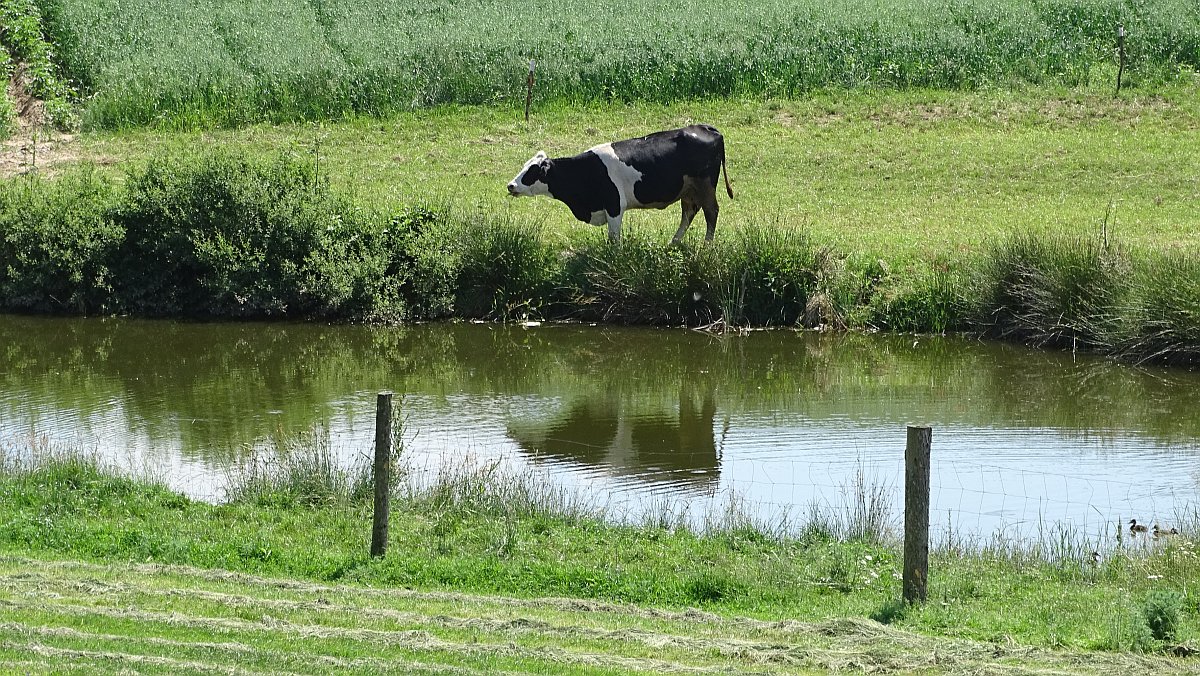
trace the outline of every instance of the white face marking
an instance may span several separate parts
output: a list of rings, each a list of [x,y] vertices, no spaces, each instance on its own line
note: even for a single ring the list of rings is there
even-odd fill
[[[602,160],[610,178],[619,191],[623,208],[637,208],[643,206],[636,199],[634,192],[634,185],[642,178],[642,173],[633,167],[621,161],[613,150],[611,142],[593,147],[589,150],[594,153]]]
[[[521,170],[508,184],[507,188],[510,195],[515,196],[525,196],[548,195],[549,191],[548,185],[540,179],[527,186],[522,180],[532,167],[540,173],[542,162],[546,160],[547,156],[545,152],[540,151],[524,164]]]

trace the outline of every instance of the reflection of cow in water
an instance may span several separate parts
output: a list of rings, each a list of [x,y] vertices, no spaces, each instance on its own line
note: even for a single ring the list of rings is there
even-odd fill
[[[681,387],[677,414],[668,407],[651,405],[639,406],[639,402],[624,401],[615,394],[600,393],[575,399],[557,415],[540,420],[513,420],[508,425],[508,434],[526,452],[542,459],[575,463],[597,468],[609,473],[637,478],[644,481],[707,486],[716,483],[719,471],[720,454],[714,428],[716,407],[712,387],[698,397],[691,386],[685,385]]]

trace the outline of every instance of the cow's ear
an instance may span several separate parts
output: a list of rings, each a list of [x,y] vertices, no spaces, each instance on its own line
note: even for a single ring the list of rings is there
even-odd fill
[[[544,175],[548,173],[550,169],[551,165],[551,160],[543,157],[540,161],[538,165]]]

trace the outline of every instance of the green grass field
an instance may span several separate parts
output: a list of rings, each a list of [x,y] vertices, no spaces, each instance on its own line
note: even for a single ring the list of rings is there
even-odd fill
[[[509,199],[503,187],[538,149],[554,156],[577,153],[595,144],[698,121],[714,124],[724,133],[736,199],[722,199],[718,238],[748,224],[801,229],[851,255],[883,259],[894,265],[969,255],[1000,236],[1017,232],[1050,233],[1099,238],[1106,219],[1108,236],[1117,243],[1200,251],[1200,156],[1192,149],[1200,118],[1200,80],[1149,95],[1133,94],[1115,99],[1105,90],[1041,90],[1030,92],[839,94],[792,101],[717,101],[680,105],[628,104],[538,109],[528,125],[512,110],[483,107],[453,107],[340,124],[258,125],[239,130],[175,133],[158,131],[94,132],[81,139],[78,157],[123,166],[151,157],[215,145],[266,155],[288,150],[316,162],[338,190],[393,210],[417,202],[499,215],[569,233],[589,229],[553,199]],[[629,229],[654,229],[665,243],[678,224],[679,208],[631,212],[625,220]]]

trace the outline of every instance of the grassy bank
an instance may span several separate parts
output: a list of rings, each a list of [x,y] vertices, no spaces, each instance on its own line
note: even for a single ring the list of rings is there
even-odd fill
[[[1129,29],[1127,83],[1162,83],[1200,67],[1200,14],[1194,4],[1180,0],[1153,0],[1136,4],[1058,0],[858,0],[849,3],[736,1],[718,5],[692,0],[667,6],[642,0],[579,4],[566,13],[554,3],[489,0],[469,4],[275,0],[250,7],[208,2],[97,3],[92,0],[41,0],[45,24],[65,68],[88,96],[82,115],[87,128],[224,126],[266,121],[338,119],[361,114],[382,115],[439,104],[500,105],[511,109],[523,102],[528,61],[536,58],[538,102],[678,101],[735,95],[791,97],[826,88],[912,88],[970,89],[1031,84],[1112,85],[1116,77],[1115,33],[1118,23]]]
[[[836,667],[839,648],[860,656],[859,668],[968,668],[986,654],[1013,667],[1084,665],[1165,672],[1191,667],[1167,658],[1050,653],[1046,650],[1162,652],[1193,643],[1200,627],[1194,595],[1197,571],[1192,541],[1176,538],[1148,549],[1115,549],[1094,565],[1086,552],[1064,557],[1011,541],[976,550],[939,549],[931,562],[930,603],[920,607],[898,606],[899,551],[870,507],[810,517],[786,526],[749,520],[735,507],[716,515],[701,530],[661,517],[617,524],[589,496],[560,491],[540,478],[465,465],[428,482],[402,480],[395,489],[388,556],[369,559],[370,498],[356,472],[335,468],[318,452],[301,448],[238,475],[224,504],[197,503],[144,481],[121,478],[83,458],[38,452],[15,457],[10,447],[0,479],[0,505],[10,517],[0,527],[0,608],[7,636],[0,657],[11,660],[46,650],[85,661],[106,650],[157,655],[177,647],[196,660],[225,660],[236,650],[207,644],[249,641],[256,649],[368,658],[371,647],[387,646],[386,658],[453,660],[472,636],[477,648],[466,664],[486,668],[474,659],[538,659],[534,650],[553,644],[569,666],[587,670],[575,657],[594,651],[694,665],[807,669]],[[946,663],[909,662],[933,644],[948,647]],[[318,641],[312,648],[295,646],[299,634]],[[662,666],[632,662],[632,668],[654,670]],[[496,654],[498,644],[515,651]]]
[[[388,202],[333,188],[329,159],[302,152],[267,155],[245,153],[235,149],[171,155],[133,166],[123,181],[88,166],[48,181],[32,175],[0,186],[0,308],[18,311],[214,318],[271,317],[381,321],[448,318],[563,319],[678,326],[825,326],[932,332],[963,330],[1047,346],[1098,351],[1130,360],[1191,364],[1200,357],[1200,279],[1191,247],[1146,233],[1139,240],[1161,244],[1133,246],[1103,223],[1097,231],[1073,234],[1059,229],[1015,230],[961,252],[900,253],[887,260],[816,238],[810,228],[749,220],[723,229],[713,246],[692,240],[674,249],[656,226],[631,229],[621,247],[610,246],[597,228],[553,226],[512,213],[486,213],[459,205],[389,210]],[[1172,202],[1184,209],[1196,184],[1183,180]],[[1177,223],[1169,213],[1161,225]]]

